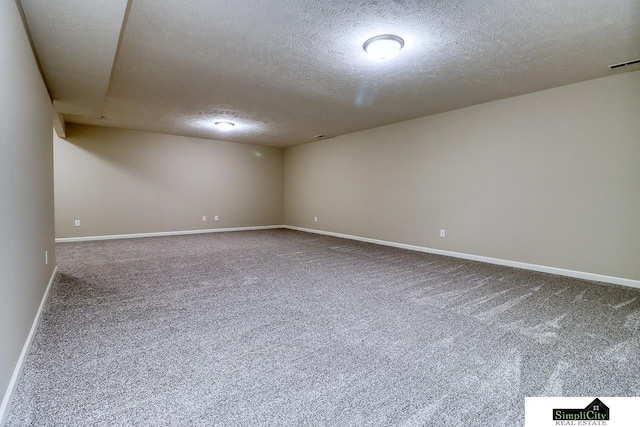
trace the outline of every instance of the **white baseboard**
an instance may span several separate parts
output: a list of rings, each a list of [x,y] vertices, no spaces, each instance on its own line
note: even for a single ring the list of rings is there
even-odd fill
[[[229,228],[207,229],[161,232],[141,233],[131,234],[109,235],[80,237],[66,238],[59,238],[55,239],[56,243],[91,241],[138,238],[184,235],[201,234],[224,232],[247,231],[256,230],[279,229],[285,227],[282,225],[271,225],[267,226],[254,226]]]
[[[337,237],[405,249],[477,261],[558,275],[631,287],[640,289],[640,281],[631,279],[565,269],[496,258],[437,249],[388,241],[357,236],[333,232],[286,225],[271,225],[269,226],[258,226],[181,231],[146,233],[65,238],[56,239],[56,243],[136,238],[197,234],[224,232],[277,229],[282,228]]]
[[[471,260],[512,267],[570,277],[599,282],[603,282],[636,288],[640,288],[640,281],[629,279],[584,272],[564,269],[495,258],[463,253],[430,248],[369,238],[326,231],[285,225],[282,228],[354,240],[399,248]]]
[[[1,404],[0,407],[0,426],[4,425],[9,411],[9,407],[16,389],[18,381],[20,377],[36,331],[40,320],[41,314],[47,299],[49,293],[59,268],[56,266],[53,271],[40,303],[30,330],[17,363]]]

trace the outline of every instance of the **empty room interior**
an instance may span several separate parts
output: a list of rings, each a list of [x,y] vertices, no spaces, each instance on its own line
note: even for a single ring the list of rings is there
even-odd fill
[[[640,397],[640,2],[633,0],[556,2],[461,1],[210,0],[3,0],[0,4],[0,324],[0,426],[524,426],[535,397],[602,399],[613,419],[617,406],[606,399]]]

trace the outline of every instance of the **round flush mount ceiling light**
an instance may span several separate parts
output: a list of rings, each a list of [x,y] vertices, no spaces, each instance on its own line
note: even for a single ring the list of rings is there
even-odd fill
[[[386,60],[395,56],[404,45],[404,40],[398,36],[390,34],[381,35],[375,36],[367,40],[363,45],[363,49],[369,54],[375,58],[381,60]]]
[[[219,121],[214,123],[216,127],[217,127],[221,130],[225,131],[233,129],[235,125],[234,123],[225,121]]]

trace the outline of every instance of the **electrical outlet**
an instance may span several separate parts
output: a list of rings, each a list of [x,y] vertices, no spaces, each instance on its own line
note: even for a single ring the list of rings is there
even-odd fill
[[[219,220],[219,216],[217,215],[215,216],[214,217],[214,221],[218,221]]]
[[[314,218],[314,222],[318,223],[316,222],[318,222],[318,218],[316,215]]]
[[[207,221],[207,217],[206,216],[202,216],[202,221],[205,222]]]
[[[48,251],[45,251],[45,265],[48,265],[49,264],[48,255]]]
[[[442,229],[440,231],[440,237],[443,238],[445,237],[445,231],[446,230]]]
[[[76,227],[80,227],[81,223],[80,220],[75,220],[74,225]]]

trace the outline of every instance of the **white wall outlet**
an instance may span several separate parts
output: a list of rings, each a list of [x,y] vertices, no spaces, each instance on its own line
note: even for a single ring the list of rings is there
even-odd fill
[[[314,222],[318,222],[318,218],[316,215],[314,218]]]
[[[219,220],[219,216],[217,215],[215,216],[214,217],[214,221],[218,221]]]
[[[75,220],[74,225],[76,227],[80,227],[80,220]]]
[[[206,216],[202,216],[202,221],[205,222],[207,221],[207,217]]]
[[[48,259],[48,251],[45,251],[45,265],[48,265],[49,261],[48,263],[49,260]]]
[[[445,237],[445,231],[446,230],[442,229],[440,231],[440,237],[443,238]]]

